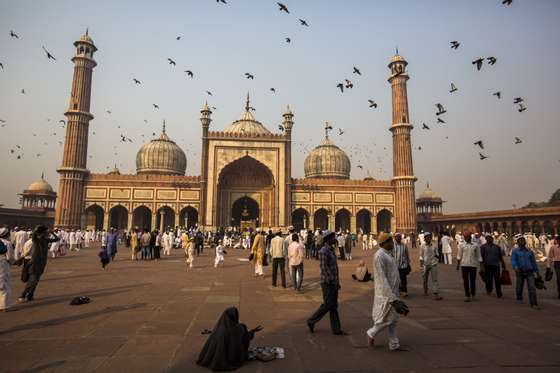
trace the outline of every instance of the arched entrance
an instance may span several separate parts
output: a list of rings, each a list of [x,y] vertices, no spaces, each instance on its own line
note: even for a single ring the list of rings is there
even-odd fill
[[[90,230],[93,229],[98,230],[102,230],[103,228],[104,210],[98,205],[93,205],[88,207],[85,211],[86,215],[86,229]]]
[[[184,227],[188,229],[195,227],[198,223],[198,211],[193,207],[189,206],[184,208],[183,208],[180,213],[180,220],[179,225]]]
[[[303,208],[298,208],[292,212],[292,224],[294,227],[296,231],[301,231],[300,230],[309,228],[309,215],[307,211]]]
[[[314,214],[314,228],[324,230],[328,229],[328,219],[329,221],[328,215],[328,211],[324,208],[322,208],[317,210]]]
[[[341,230],[345,231],[350,229],[350,220],[351,212],[346,209],[341,209],[336,212],[335,217],[335,230],[337,231]]]
[[[252,217],[254,225],[267,226],[274,226],[278,225],[278,216],[274,212],[278,209],[275,205],[275,183],[273,175],[269,168],[262,163],[247,155],[228,164],[220,173],[217,189],[218,194],[217,198],[218,202],[215,211],[216,220],[219,226],[225,227],[241,222],[241,214],[243,206],[242,201],[247,202],[248,206],[247,208],[258,215]],[[251,201],[242,199],[248,197]],[[239,203],[234,206],[237,201]]]
[[[109,228],[114,228],[118,230],[126,230],[128,225],[128,211],[122,205],[118,205],[111,208],[109,216]]]
[[[244,225],[253,225],[258,228],[259,224],[259,206],[257,202],[253,199],[249,197],[245,196],[236,200],[233,204],[231,213],[232,219],[231,226],[238,227]]]
[[[168,206],[165,206],[160,208],[157,212],[157,225],[153,228],[158,230],[163,231],[167,229],[175,229],[175,213],[173,209]]]
[[[391,219],[392,215],[390,211],[386,209],[383,209],[378,212],[377,217],[377,229],[378,233],[383,232],[391,232]]]
[[[151,210],[145,206],[139,206],[134,210],[133,215],[133,226],[141,230],[151,230],[151,223],[152,217]]]
[[[364,234],[369,234],[371,230],[371,215],[370,211],[366,209],[363,209],[358,212],[356,218],[358,232],[359,231],[361,230]]]

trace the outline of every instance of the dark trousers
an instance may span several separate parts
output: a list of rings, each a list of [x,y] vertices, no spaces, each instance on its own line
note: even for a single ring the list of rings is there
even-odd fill
[[[535,284],[535,278],[533,272],[516,272],[516,297],[519,301],[523,300],[523,291],[525,280],[527,283],[530,305],[537,305],[537,300]]]
[[[161,247],[159,246],[155,246],[154,249],[154,258],[156,259],[160,259],[160,253]]]
[[[294,287],[295,290],[301,290],[302,283],[303,279],[303,263],[298,264],[300,265],[291,266],[292,276],[292,280]]]
[[[502,297],[502,293],[500,277],[500,266],[492,265],[485,265],[484,267],[485,275],[486,293],[491,294],[493,290],[493,286],[495,283],[496,293],[497,297]]]
[[[150,247],[148,246],[143,246],[141,250],[141,259],[143,260],[148,258],[149,251]]]
[[[196,251],[196,255],[199,256],[202,251],[202,246],[200,244],[196,244],[195,247]]]
[[[476,281],[477,267],[461,267],[465,296],[467,297],[476,296]]]
[[[330,323],[332,332],[336,334],[341,332],[341,328],[339,316],[338,311],[338,284],[321,284],[323,296],[323,302],[317,310],[307,321],[307,324],[314,325],[318,322],[328,313],[330,314]]]
[[[557,289],[558,293],[558,297],[560,298],[560,261],[555,261],[553,264],[553,266],[556,276]]]
[[[345,254],[345,250],[343,246],[340,246],[339,249],[340,260],[346,260]]]
[[[272,284],[273,286],[277,286],[277,280],[278,268],[280,271],[282,287],[286,288],[286,284],[285,263],[285,258],[273,258],[272,265]]]
[[[405,269],[399,269],[399,274],[400,280],[399,291],[402,292],[407,293],[407,270]]]
[[[29,276],[29,278],[26,284],[26,286],[22,293],[20,297],[29,300],[33,300],[35,291],[41,276],[42,275],[37,275],[34,273],[30,271]]]

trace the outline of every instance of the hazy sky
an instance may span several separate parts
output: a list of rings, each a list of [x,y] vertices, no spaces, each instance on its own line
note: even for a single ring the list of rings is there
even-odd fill
[[[546,199],[560,186],[559,114],[560,0],[516,0],[507,8],[500,0],[440,1],[351,1],[284,1],[291,13],[281,13],[273,0],[228,0],[227,6],[212,0],[158,1],[23,1],[0,1],[0,10],[0,96],[0,141],[1,167],[0,204],[17,206],[17,194],[45,171],[46,179],[58,190],[57,168],[61,163],[64,130],[58,122],[67,108],[73,70],[74,42],[87,28],[98,49],[93,82],[88,168],[93,172],[106,172],[115,162],[123,173],[135,173],[135,155],[142,144],[160,132],[162,120],[166,120],[168,133],[187,153],[189,175],[200,175],[200,108],[206,99],[215,109],[211,129],[222,130],[241,115],[247,90],[251,93],[256,118],[272,131],[276,131],[287,103],[295,113],[293,165],[296,177],[302,177],[305,154],[322,139],[325,120],[336,128],[331,138],[352,157],[352,178],[373,177],[384,180],[392,176],[391,122],[391,97],[387,65],[397,46],[409,65],[408,95],[413,129],[414,161],[418,195],[428,182],[446,201],[445,212],[453,212],[508,208]],[[497,64],[476,71],[471,61],[477,57],[497,56]],[[435,105],[439,101],[447,108],[446,125],[436,124]],[[483,138],[488,159],[480,161],[473,142]],[[341,94],[335,85],[347,77],[354,82],[354,88]],[[512,101],[515,96],[524,96],[528,110],[520,114]],[[45,46],[58,60],[49,61],[40,47]],[[121,133],[134,139],[134,143],[119,143]],[[462,42],[458,51],[449,48],[451,39]],[[378,109],[369,109],[367,99],[376,100]],[[363,76],[352,75],[352,66],[360,67]],[[459,90],[451,95],[448,88],[453,81]],[[192,81],[183,71],[189,69],[195,73]],[[433,128],[429,131],[420,129],[423,121]],[[513,145],[515,135],[523,139],[521,145]],[[307,20],[310,27],[300,26],[298,18]],[[177,62],[176,68],[167,63],[168,56]],[[19,40],[10,37],[10,29],[19,34]],[[255,80],[246,80],[245,72],[253,73]],[[141,86],[133,84],[133,77],[143,81]],[[502,99],[491,96],[499,89]],[[338,136],[338,127],[346,132]]]

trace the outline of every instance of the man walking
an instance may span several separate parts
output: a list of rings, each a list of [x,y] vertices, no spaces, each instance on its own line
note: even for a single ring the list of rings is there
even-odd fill
[[[341,328],[338,310],[338,292],[340,289],[339,275],[335,250],[337,242],[335,233],[328,230],[323,232],[323,247],[319,250],[320,270],[320,279],[323,296],[323,302],[317,310],[307,321],[307,325],[311,333],[313,333],[315,325],[318,322],[328,313],[330,314],[330,324],[333,334],[338,335],[348,335]]]
[[[432,243],[432,234],[429,232],[423,232],[423,241],[425,242],[420,245],[420,265],[422,269],[424,295],[428,295],[428,280],[431,275],[432,290],[435,300],[440,300],[444,299],[439,294],[438,271],[438,265],[439,261],[438,254],[438,247]]]
[[[304,249],[303,245],[299,242],[299,238],[297,234],[294,233],[292,236],[292,243],[289,245],[288,250],[289,266],[291,270],[292,276],[292,281],[295,291],[301,291],[301,289],[303,278],[303,267]]]
[[[518,302],[522,303],[523,299],[523,294],[524,282],[527,282],[530,306],[534,309],[540,309],[537,304],[537,300],[535,284],[535,275],[540,278],[538,267],[533,252],[527,248],[525,239],[522,235],[517,241],[517,247],[513,250],[511,258],[512,262],[512,266],[516,273],[516,297]]]
[[[503,269],[506,268],[501,247],[495,244],[492,236],[489,233],[486,238],[486,244],[481,246],[480,250],[483,262],[482,263],[487,295],[491,295],[493,291],[493,285],[495,284],[497,298],[502,298],[502,293],[500,277],[500,263]]]
[[[262,235],[260,228],[257,228],[257,233],[251,248],[253,256],[255,271],[255,277],[259,276],[264,278],[263,266],[263,262],[265,253],[265,242],[264,231]]]
[[[278,231],[275,237],[271,241],[272,270],[272,286],[277,287],[277,279],[278,271],[280,271],[282,288],[286,288],[285,261],[287,254],[284,250],[284,245],[285,239],[283,239],[281,231]]]
[[[408,296],[407,283],[407,277],[411,271],[410,263],[409,254],[407,246],[403,243],[402,239],[402,235],[400,233],[396,233],[394,237],[394,246],[393,253],[399,274],[400,282],[399,288],[400,296],[406,297]]]

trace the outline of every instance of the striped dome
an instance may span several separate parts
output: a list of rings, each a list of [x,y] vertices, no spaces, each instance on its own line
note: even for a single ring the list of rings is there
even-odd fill
[[[160,137],[151,141],[143,146],[138,152],[136,158],[137,174],[161,174],[184,175],[186,170],[187,162],[186,155],[178,145],[166,135],[165,126]]]
[[[327,137],[325,137],[321,144],[312,150],[306,159],[304,164],[305,178],[331,178],[350,179],[351,161],[345,152],[337,146]]]

